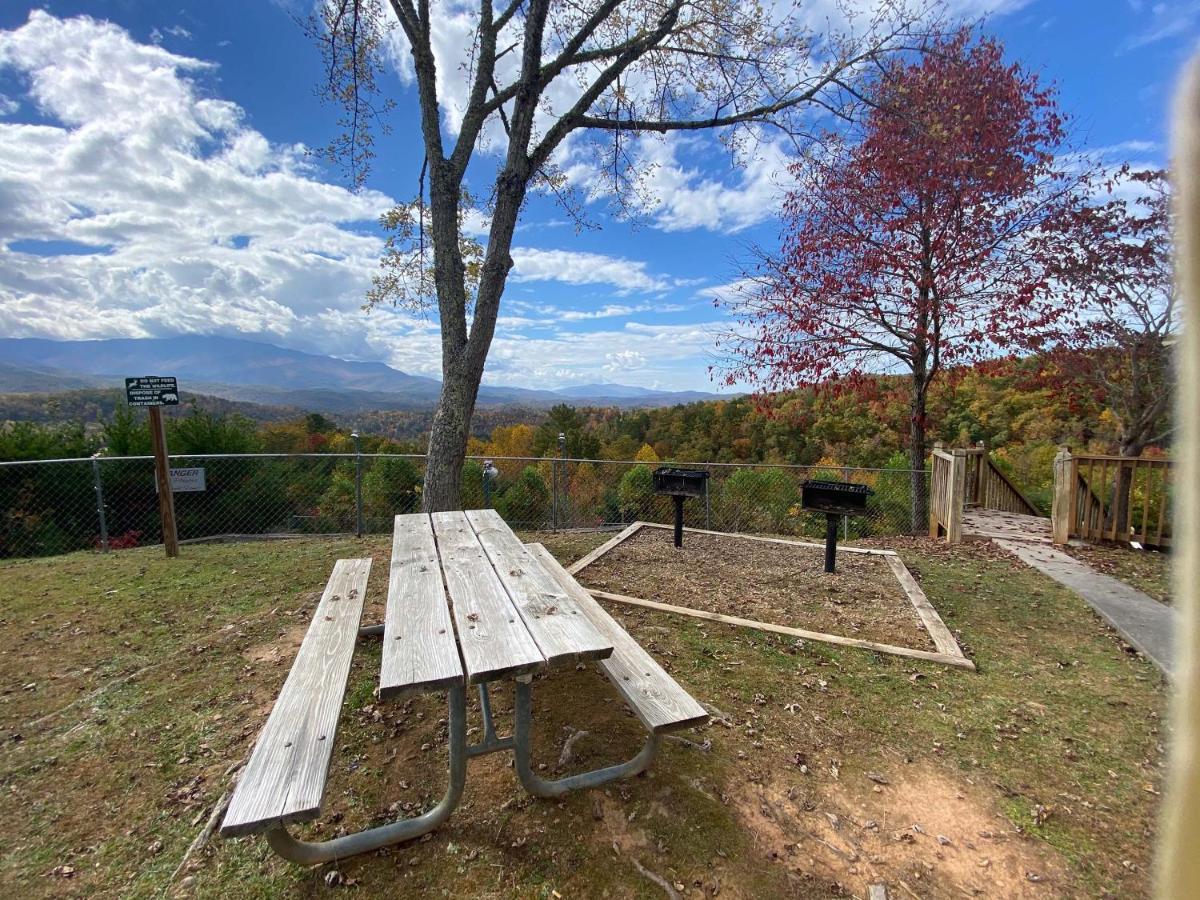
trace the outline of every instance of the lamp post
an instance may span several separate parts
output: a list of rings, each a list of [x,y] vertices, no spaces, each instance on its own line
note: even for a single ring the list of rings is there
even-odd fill
[[[492,482],[500,475],[500,470],[494,465],[493,461],[489,459],[484,461],[482,479],[482,484],[484,508],[491,508],[491,496]]]

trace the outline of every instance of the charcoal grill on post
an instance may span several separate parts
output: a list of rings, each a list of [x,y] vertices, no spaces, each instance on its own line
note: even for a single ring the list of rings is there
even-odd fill
[[[862,515],[866,512],[867,500],[875,492],[866,485],[844,482],[816,480],[806,480],[802,485],[802,509],[824,513],[826,518],[825,553],[824,572],[831,573],[835,571],[838,521],[842,516]]]
[[[661,467],[652,472],[655,494],[671,496],[674,501],[674,546],[682,547],[683,523],[683,502],[688,497],[702,498],[706,495],[709,472],[702,470],[693,470],[670,467]]]

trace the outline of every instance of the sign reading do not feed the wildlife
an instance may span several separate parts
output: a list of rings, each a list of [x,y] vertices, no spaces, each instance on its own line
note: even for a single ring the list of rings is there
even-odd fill
[[[125,384],[128,405],[134,407],[152,407],[168,405],[179,405],[177,379],[172,376],[142,376],[138,377],[126,377]]]

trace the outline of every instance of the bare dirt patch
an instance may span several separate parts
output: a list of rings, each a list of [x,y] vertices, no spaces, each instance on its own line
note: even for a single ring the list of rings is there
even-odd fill
[[[859,553],[839,552],[836,573],[823,573],[823,548],[748,540],[734,536],[686,533],[682,550],[674,548],[671,533],[665,529],[644,528],[577,574],[582,584],[602,590],[749,619],[919,649],[936,649],[884,557]]]
[[[252,664],[280,664],[293,662],[310,624],[301,622],[283,631],[278,639],[249,647],[242,652],[242,657]]]
[[[1074,896],[1064,860],[1051,847],[1018,833],[979,786],[930,765],[917,765],[898,775],[874,773],[860,783],[836,782],[817,793],[773,783],[746,786],[747,790],[732,798],[739,814],[761,850],[797,873],[818,876],[862,897],[870,884],[885,883],[895,896],[918,896],[924,898],[986,896],[1030,898]]]

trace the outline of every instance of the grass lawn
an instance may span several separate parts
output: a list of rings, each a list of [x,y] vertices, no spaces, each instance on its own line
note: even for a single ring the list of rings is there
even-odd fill
[[[1098,571],[1121,580],[1156,600],[1166,603],[1171,603],[1171,588],[1170,554],[1162,552],[1135,550],[1130,547],[1110,544],[1104,545],[1081,544],[1059,548]]]
[[[947,548],[924,541],[892,542],[979,670],[972,673],[615,605],[609,609],[695,696],[720,711],[720,720],[666,744],[648,775],[557,801],[533,800],[519,786],[504,754],[471,761],[464,801],[446,826],[422,841],[309,871],[279,860],[260,839],[212,840],[173,881],[173,873],[228,784],[228,771],[247,755],[291,663],[335,557],[375,556],[366,620],[377,621],[386,583],[387,540],[379,538],[188,546],[177,561],[147,549],[0,563],[7,590],[0,616],[0,752],[6,815],[0,817],[0,894],[5,896],[240,897],[308,896],[347,889],[359,897],[665,897],[639,866],[672,882],[682,897],[864,897],[868,882],[886,881],[893,897],[1146,897],[1163,763],[1165,690],[1155,669],[1126,650],[1078,598],[986,544]],[[355,656],[322,820],[296,833],[316,839],[419,811],[439,797],[445,785],[445,704],[436,695],[377,704],[378,642],[363,641]],[[565,738],[582,728],[569,769],[591,768],[628,757],[641,745],[642,730],[598,673],[580,669],[536,681],[534,695],[539,762],[553,775]],[[608,536],[531,534],[568,562]],[[503,732],[511,707],[511,691],[493,697]]]

